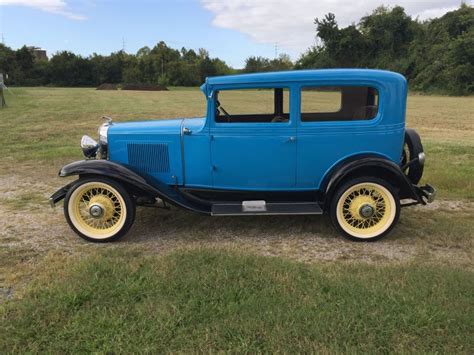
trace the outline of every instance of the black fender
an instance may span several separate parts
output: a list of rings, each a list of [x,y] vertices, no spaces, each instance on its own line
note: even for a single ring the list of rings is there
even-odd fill
[[[321,198],[324,205],[330,202],[334,193],[341,182],[362,176],[373,176],[383,178],[399,191],[399,195],[400,199],[411,199],[415,200],[419,203],[424,203],[420,195],[416,192],[416,188],[402,171],[400,166],[392,161],[380,156],[366,154],[368,155],[360,155],[349,158],[341,162],[332,168],[326,175],[322,182],[320,190],[322,194]]]
[[[157,193],[155,188],[148,183],[145,178],[128,168],[120,164],[105,160],[83,160],[81,161],[76,161],[64,166],[58,173],[59,177],[64,177],[77,175],[81,176],[88,175],[95,175],[108,177],[125,184],[130,185],[139,191],[149,194],[154,195]]]
[[[60,177],[79,175],[79,177],[94,176],[103,176],[115,180],[123,185],[127,190],[135,195],[137,194],[147,196],[157,197],[174,205],[200,213],[210,214],[211,208],[209,206],[192,201],[184,196],[181,192],[174,188],[157,180],[150,176],[136,172],[127,166],[106,160],[83,160],[74,162],[64,166],[59,172]],[[53,206],[62,199],[64,198],[68,190],[76,183],[74,181],[55,192],[50,198],[50,204]]]

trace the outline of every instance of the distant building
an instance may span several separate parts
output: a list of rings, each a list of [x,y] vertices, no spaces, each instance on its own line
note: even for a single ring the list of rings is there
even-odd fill
[[[36,60],[48,60],[47,52],[46,50],[39,47],[38,47],[31,46],[27,47],[34,56]]]

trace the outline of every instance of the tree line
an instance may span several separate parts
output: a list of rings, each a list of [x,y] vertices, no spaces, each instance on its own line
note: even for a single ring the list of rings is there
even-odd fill
[[[247,58],[243,69],[236,70],[218,58],[211,58],[207,50],[203,49],[196,50],[183,48],[179,50],[170,47],[164,42],[159,42],[153,48],[143,47],[135,54],[118,51],[106,56],[95,54],[85,57],[66,51],[55,53],[50,60],[36,60],[30,49],[26,47],[14,50],[0,43],[0,71],[9,75],[8,85],[97,86],[103,83],[152,84],[179,86],[198,86],[209,76],[311,68],[342,68],[346,67],[387,69],[401,73],[406,76],[412,89],[428,92],[440,92],[452,94],[474,94],[474,9],[463,3],[458,10],[446,13],[443,17],[422,22],[407,15],[402,7],[379,7],[356,23],[343,28],[339,27],[335,15],[330,13],[314,22],[318,44],[310,48],[293,63],[288,55],[283,54],[273,59],[255,56]]]
[[[428,92],[442,92],[452,94],[474,94],[474,8],[463,3],[456,11],[449,12],[439,18],[421,22],[408,16],[402,7],[396,6],[391,9],[382,6],[376,9],[369,15],[364,17],[357,23],[344,28],[339,28],[334,14],[327,14],[324,18],[315,20],[317,35],[322,44],[310,48],[297,62],[294,68],[324,68],[347,67],[387,69],[404,74],[408,79],[412,89]]]
[[[159,42],[153,48],[143,47],[135,54],[129,54],[123,51],[118,51],[106,56],[95,54],[88,57],[80,56],[68,51],[62,51],[53,55],[50,60],[36,60],[30,49],[25,46],[15,51],[5,46],[0,45],[0,72],[2,68],[9,76],[10,84],[17,85],[92,86],[97,86],[103,83],[133,83],[187,86],[199,86],[207,76],[224,75],[233,71],[225,62],[217,58],[211,58],[205,49],[201,49],[197,52],[191,49],[183,48],[179,50],[171,48],[164,42]]]

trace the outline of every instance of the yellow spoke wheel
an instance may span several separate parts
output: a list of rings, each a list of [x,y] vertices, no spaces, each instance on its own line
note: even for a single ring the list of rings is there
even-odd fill
[[[134,215],[133,211],[129,211],[131,204],[130,198],[123,188],[112,182],[105,180],[92,180],[81,181],[69,192],[65,202],[66,215],[69,223],[78,234],[88,240],[99,241],[107,241],[115,238],[127,231],[132,222],[129,217],[130,212]]]
[[[350,183],[342,187],[336,195],[337,201],[333,208],[332,212],[335,216],[336,224],[344,233],[352,239],[363,240],[369,240],[379,238],[389,231],[399,217],[399,203],[398,199],[388,186],[374,179],[367,178],[369,181],[360,181],[360,179],[352,184]]]

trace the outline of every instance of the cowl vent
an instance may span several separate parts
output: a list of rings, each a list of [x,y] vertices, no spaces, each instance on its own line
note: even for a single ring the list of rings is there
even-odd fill
[[[170,171],[169,160],[169,155],[168,144],[164,143],[147,144],[137,143],[131,143],[127,145],[128,153],[128,163],[139,170],[150,173],[166,173]]]

